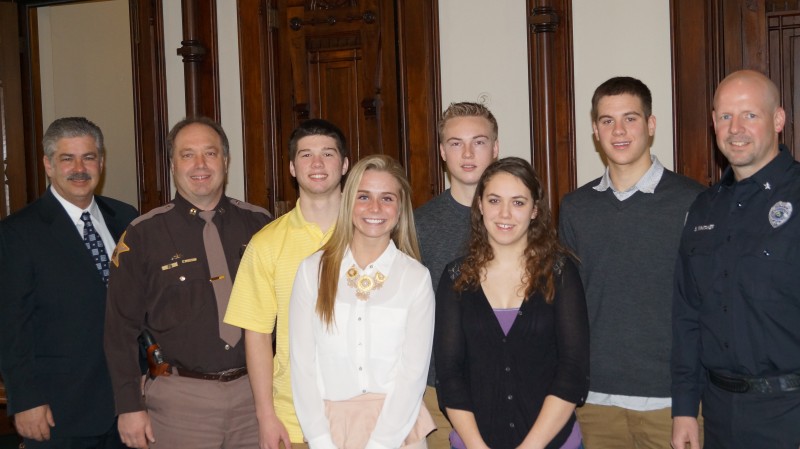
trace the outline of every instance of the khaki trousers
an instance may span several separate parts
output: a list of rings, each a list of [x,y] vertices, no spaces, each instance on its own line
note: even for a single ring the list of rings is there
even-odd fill
[[[423,399],[425,405],[428,409],[432,417],[437,428],[434,432],[429,435],[427,439],[429,449],[450,449],[450,445],[449,436],[452,430],[452,426],[448,420],[440,410],[439,407],[437,394],[435,388],[428,386],[424,394]]]
[[[163,448],[168,449],[181,448],[204,449],[252,449],[258,447],[258,426],[252,392],[247,375],[229,382],[194,379],[174,375],[158,377],[154,380],[148,380],[145,386],[146,407],[150,418],[156,443],[150,445],[151,449]]]
[[[581,427],[584,447],[590,449],[670,449],[672,430],[671,408],[643,412],[625,409],[620,407],[597,405],[588,403],[576,409],[577,418]],[[701,434],[700,436],[701,448],[703,439],[702,430],[702,421],[700,421]]]

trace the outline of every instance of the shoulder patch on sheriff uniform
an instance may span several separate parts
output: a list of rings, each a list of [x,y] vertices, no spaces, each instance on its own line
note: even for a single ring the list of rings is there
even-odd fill
[[[111,259],[112,262],[118,269],[119,265],[119,255],[125,252],[130,251],[130,247],[126,246],[125,239],[127,232],[126,230],[120,238],[116,246]]]
[[[273,218],[269,211],[262,207],[258,206],[236,199],[230,198],[231,204],[241,209],[247,210],[252,212],[259,213],[263,214],[270,218]]]
[[[131,222],[130,226],[135,226],[140,223],[153,217],[167,212],[173,208],[174,208],[174,203],[168,203],[168,204],[155,208],[144,214],[139,216]]]

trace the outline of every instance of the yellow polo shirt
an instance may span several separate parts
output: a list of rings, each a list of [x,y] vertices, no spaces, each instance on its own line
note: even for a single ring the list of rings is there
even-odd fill
[[[224,321],[229,324],[260,333],[273,333],[277,321],[276,352],[274,359],[273,388],[274,405],[277,416],[286,427],[292,443],[303,443],[303,437],[293,404],[289,367],[288,316],[290,296],[296,273],[301,261],[319,250],[332,234],[333,226],[324,234],[316,224],[307,222],[302,215],[298,201],[294,209],[266,226],[253,236],[245,251],[238,270]]]

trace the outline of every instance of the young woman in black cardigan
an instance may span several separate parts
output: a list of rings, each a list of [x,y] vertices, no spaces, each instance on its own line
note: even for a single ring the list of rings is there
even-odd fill
[[[580,433],[574,417],[574,408],[584,402],[589,386],[589,329],[583,289],[575,263],[558,242],[545,192],[540,180],[528,162],[518,158],[504,158],[490,165],[481,177],[472,206],[472,232],[467,255],[449,264],[442,277],[436,295],[436,316],[434,346],[438,399],[455,430],[450,440],[454,447],[471,449],[554,448],[580,448]]]

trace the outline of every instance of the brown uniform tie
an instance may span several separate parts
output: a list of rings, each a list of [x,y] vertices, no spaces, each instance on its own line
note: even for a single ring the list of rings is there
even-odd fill
[[[232,347],[236,345],[241,337],[241,329],[223,322],[224,317],[232,289],[232,282],[225,254],[218,229],[212,220],[215,210],[199,212],[200,217],[206,221],[203,231],[203,240],[213,288],[215,294],[219,319],[219,337]]]

